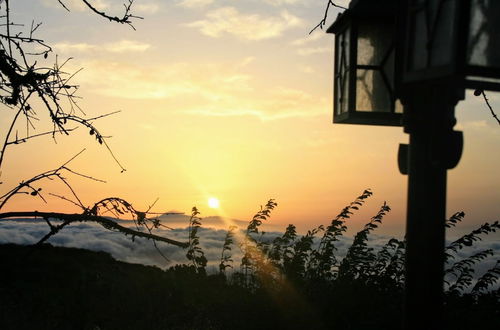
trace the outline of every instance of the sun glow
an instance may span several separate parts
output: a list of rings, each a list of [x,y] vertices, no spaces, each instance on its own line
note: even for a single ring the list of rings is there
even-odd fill
[[[214,208],[215,209],[220,207],[220,203],[218,199],[214,197],[210,197],[208,200],[208,205],[210,208]]]

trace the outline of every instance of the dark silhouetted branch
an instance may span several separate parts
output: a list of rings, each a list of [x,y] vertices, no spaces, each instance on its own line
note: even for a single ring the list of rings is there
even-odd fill
[[[39,243],[42,243],[68,225],[75,222],[94,222],[99,224],[109,230],[115,230],[127,235],[134,237],[140,237],[170,244],[183,248],[188,247],[188,243],[178,241],[161,236],[149,233],[139,231],[122,226],[110,219],[100,216],[81,214],[73,214],[53,212],[23,211],[16,212],[10,212],[0,213],[0,219],[17,218],[33,218],[54,219],[58,219],[63,221],[59,226],[51,226],[51,232],[46,235]]]
[[[481,91],[476,90],[474,94],[476,95],[478,94],[482,95],[485,102],[487,106],[490,111],[490,112],[493,117],[497,122],[500,126],[500,121],[497,115],[494,111],[484,91],[485,90],[479,90]]]
[[[331,0],[328,0],[327,6],[326,6],[323,19],[309,32],[309,34],[313,33],[317,28],[323,29],[323,28],[326,23],[326,22],[330,8],[331,6],[345,10],[346,8],[342,6],[335,4],[335,2]]]
[[[123,4],[125,9],[125,10],[124,14],[120,17],[115,16],[111,16],[102,11],[100,11],[96,8],[90,3],[86,0],[82,0],[83,3],[91,10],[98,15],[107,19],[112,22],[114,22],[122,24],[126,24],[128,25],[135,30],[135,28],[132,24],[131,18],[132,19],[143,19],[142,17],[136,16],[131,13],[131,7],[133,3],[134,0],[128,0],[128,4]]]

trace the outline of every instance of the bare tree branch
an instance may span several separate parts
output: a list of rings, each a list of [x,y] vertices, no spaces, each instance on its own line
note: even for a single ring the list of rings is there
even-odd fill
[[[491,114],[498,124],[500,125],[500,121],[497,115],[494,111],[484,91],[485,90],[476,90],[473,94],[477,96],[482,95],[485,102]]]
[[[39,243],[41,243],[57,233],[66,226],[75,222],[94,222],[99,224],[109,230],[115,230],[127,235],[134,237],[141,237],[171,244],[183,248],[188,247],[188,243],[178,241],[161,236],[131,229],[120,225],[116,222],[106,217],[84,214],[73,214],[53,212],[23,211],[16,212],[10,212],[0,213],[0,219],[17,218],[31,218],[58,219],[64,221],[58,226],[52,226],[50,233],[45,236]]]
[[[7,147],[26,142],[32,138],[50,135],[55,139],[56,134],[67,135],[80,126],[86,127],[98,143],[105,146],[123,173],[125,170],[112,151],[107,141],[110,136],[105,136],[94,126],[94,121],[117,113],[117,111],[89,118],[77,104],[79,98],[76,94],[79,86],[72,83],[73,78],[81,69],[72,74],[64,73],[63,68],[71,58],[59,64],[57,56],[53,65],[45,67],[38,64],[48,58],[53,49],[42,40],[33,36],[42,24],[32,21],[27,31],[22,31],[24,26],[11,22],[9,0],[0,1],[0,66],[0,103],[6,106],[6,110],[14,110],[14,115],[8,127],[4,141],[0,148],[0,170],[5,158]],[[95,222],[110,230],[118,231],[126,235],[151,239],[155,248],[166,259],[156,243],[163,242],[185,248],[187,244],[154,234],[153,231],[161,227],[170,228],[160,223],[159,213],[150,212],[156,201],[144,212],[138,210],[125,200],[117,197],[105,198],[89,207],[85,206],[65,175],[69,173],[83,178],[101,182],[103,181],[70,169],[68,165],[86,149],[84,149],[57,168],[43,172],[27,180],[23,181],[9,191],[0,193],[0,211],[9,200],[19,194],[29,195],[47,202],[39,185],[43,180],[57,180],[64,184],[71,194],[70,198],[49,192],[49,195],[62,199],[81,209],[81,214],[28,211],[0,213],[0,219],[19,217],[35,218],[42,217],[51,230],[38,242],[41,244],[70,224],[76,222]],[[122,16],[113,16],[96,8],[92,0],[81,0],[92,12],[113,22],[128,25],[135,29],[132,23],[133,19],[143,19],[132,14],[131,10],[134,0],[123,0],[124,12]],[[35,133],[40,118],[38,109],[47,114],[52,124],[52,130]],[[117,218],[125,215],[132,219],[137,229],[128,228],[105,216],[110,214]],[[24,134],[18,134],[18,128],[25,120],[26,130]],[[64,0],[58,0],[59,4],[69,12]],[[67,127],[71,123],[76,123],[77,127]],[[62,220],[57,225],[51,219]]]
[[[326,22],[330,8],[331,6],[345,10],[348,9],[344,7],[336,4],[333,0],[328,0],[327,6],[326,6],[323,19],[308,33],[311,34],[318,28],[323,29],[323,28],[326,23]]]
[[[132,23],[132,19],[143,19],[143,17],[138,16],[131,14],[131,8],[133,4],[134,0],[128,0],[128,3],[123,3],[124,9],[125,9],[123,14],[121,17],[115,16],[110,15],[103,11],[99,10],[87,0],[81,0],[88,8],[96,14],[102,17],[107,19],[112,22],[129,25],[131,28],[135,30],[135,28]],[[69,11],[68,7],[64,4],[63,0],[57,0],[67,11]]]

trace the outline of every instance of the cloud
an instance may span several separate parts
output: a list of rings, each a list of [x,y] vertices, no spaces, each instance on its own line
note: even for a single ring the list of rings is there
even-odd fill
[[[302,0],[265,0],[266,3],[276,6],[289,5],[302,4],[305,2]]]
[[[149,49],[152,45],[148,44],[135,41],[127,40],[121,40],[121,41],[113,43],[111,43],[103,48],[105,49],[105,50],[116,53],[131,52],[143,52]]]
[[[182,7],[189,8],[201,8],[211,4],[215,1],[213,0],[183,0],[179,2],[178,1],[177,5]]]
[[[163,269],[176,264],[189,263],[185,255],[187,250],[159,242],[158,246],[161,252],[168,258],[169,262],[163,259],[150,241],[138,237],[134,241],[120,233],[107,230],[97,224],[89,223],[81,223],[68,226],[50,239],[49,243],[56,246],[74,247],[110,253],[115,259],[131,263],[137,263],[157,266]],[[9,243],[26,245],[35,243],[48,232],[47,224],[42,220],[27,220],[23,221],[9,220],[1,220],[0,225],[0,244]],[[217,272],[220,260],[220,254],[227,231],[223,229],[209,228],[205,225],[216,224],[221,220],[216,218],[205,218],[201,220],[204,225],[199,231],[200,244],[208,260],[208,271]],[[498,241],[498,234],[483,235],[483,240],[477,241],[471,246],[459,251],[455,259],[450,262],[447,267],[451,266],[453,262],[461,260],[481,251],[488,249],[494,250],[495,255],[480,263],[476,266],[474,276],[477,278],[493,267],[500,252],[500,245]],[[169,230],[158,230],[156,234],[180,241],[187,241],[188,233],[186,227]],[[377,253],[391,238],[391,236],[374,234],[369,235],[368,245]],[[352,244],[353,238],[341,236],[336,243],[336,256],[342,258]],[[282,235],[282,230],[263,228],[267,232],[262,238],[269,243],[276,237]],[[236,269],[241,261],[242,253],[236,241],[231,252],[234,260],[233,264]],[[187,220],[187,216],[183,215],[174,216],[173,221]],[[244,227],[245,221],[236,222]],[[318,237],[315,241],[315,248],[319,242]]]
[[[229,34],[245,40],[261,40],[273,38],[281,36],[286,30],[303,25],[303,21],[299,18],[285,11],[278,16],[273,16],[263,17],[257,14],[243,14],[233,7],[224,7],[209,11],[206,15],[206,19],[193,22],[187,24],[188,27],[197,28],[203,34],[214,38],[218,38],[225,34]]]
[[[80,85],[85,86],[85,90],[96,95],[125,99],[144,100],[163,100],[168,102],[164,104],[177,113],[210,116],[253,116],[263,120],[269,120],[293,117],[308,117],[320,114],[331,105],[328,96],[313,94],[301,87],[273,85],[268,86],[266,81],[258,80],[249,73],[254,57],[245,57],[238,61],[217,63],[188,63],[184,62],[160,64],[156,63],[140,63],[136,65],[107,58],[92,60],[78,65],[72,64],[66,68],[68,72],[76,71],[79,67],[86,67],[77,76]],[[107,73],[103,80],[103,72]]]
[[[273,87],[275,88],[260,91],[260,97],[257,99],[251,97],[245,98],[230,96],[215,103],[211,104],[205,104],[185,111],[195,115],[218,116],[254,116],[258,117],[262,120],[273,120],[285,118],[314,116],[322,113],[328,106],[328,102],[325,97],[314,97],[310,94],[302,90],[280,87]]]
[[[249,83],[252,77],[247,74],[238,71],[238,66],[248,61],[246,59],[233,65],[199,64],[191,64],[182,62],[148,67],[133,65],[121,62],[114,62],[106,60],[94,60],[85,65],[86,69],[79,75],[80,82],[85,83],[98,94],[131,99],[168,99],[189,95],[200,100],[217,101],[232,97],[235,93],[248,91],[252,89]],[[103,71],[107,72],[106,79],[101,79]],[[181,104],[189,104],[188,101]]]
[[[135,52],[143,52],[151,48],[150,44],[140,42],[132,40],[122,40],[117,42],[111,43],[104,45],[100,45],[85,43],[81,43],[61,42],[54,45],[56,52],[62,53],[85,52],[91,52],[100,51],[116,53]]]
[[[309,48],[301,48],[297,50],[297,53],[302,56],[307,56],[311,55],[316,54],[326,53],[331,51],[331,48],[327,47],[314,47]]]
[[[95,45],[86,43],[77,43],[62,42],[54,44],[53,48],[54,48],[56,52],[60,53],[75,52],[86,52],[94,50],[99,47]]]
[[[302,65],[304,66],[300,66],[299,69],[301,72],[309,74],[314,73],[315,71],[312,67],[307,65]]]
[[[97,224],[89,223],[72,224],[48,240],[48,243],[58,246],[82,248],[95,251],[103,251],[109,253],[118,260],[133,263],[139,263],[147,265],[154,265],[162,268],[188,262],[185,249],[162,243],[157,243],[160,250],[169,260],[168,262],[158,253],[151,241],[139,238],[132,239],[120,233],[107,230]],[[1,221],[0,226],[0,244],[11,243],[24,245],[37,243],[48,231],[47,224],[43,221],[31,220],[29,221]],[[209,267],[216,271],[222,247],[227,231],[220,229],[207,228],[201,227],[199,233],[201,245],[209,262]],[[157,230],[156,234],[180,241],[188,241],[188,232],[186,228],[178,228],[171,230]],[[234,245],[232,254],[236,264],[241,258],[241,251]],[[275,233],[268,236],[273,238],[279,235]]]
[[[133,10],[134,13],[145,14],[154,14],[158,12],[161,6],[157,3],[147,3],[141,2],[139,3],[134,3]]]
[[[296,46],[303,46],[307,44],[312,43],[316,41],[326,37],[326,34],[322,33],[315,33],[315,34],[308,35],[310,34],[304,36],[304,37],[297,39],[291,42],[291,45]]]
[[[239,63],[238,67],[240,67],[242,68],[247,66],[253,62],[254,62],[256,58],[254,56],[250,56],[245,58]]]

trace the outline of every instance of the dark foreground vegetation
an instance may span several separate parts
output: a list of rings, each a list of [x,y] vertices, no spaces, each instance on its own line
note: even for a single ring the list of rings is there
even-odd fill
[[[114,260],[109,254],[78,249],[54,247],[48,244],[30,246],[0,245],[1,270],[0,275],[0,329],[383,329],[401,329],[404,276],[404,241],[391,239],[381,249],[375,250],[368,245],[369,233],[376,229],[390,208],[384,203],[377,214],[355,236],[352,244],[341,258],[336,246],[346,229],[346,221],[372,193],[366,190],[325,227],[320,226],[301,236],[297,234],[293,225],[289,225],[284,234],[273,239],[266,239],[259,227],[269,216],[276,204],[272,199],[256,213],[245,231],[229,230],[222,248],[218,274],[206,274],[207,263],[197,232],[202,223],[195,208],[189,224],[189,244],[186,255],[189,263],[162,270],[156,267],[124,263]],[[480,236],[499,230],[500,224],[496,222],[481,227],[451,243],[446,250],[446,300],[445,313],[447,329],[496,329],[500,323],[500,308],[498,282],[500,275],[499,264],[481,274],[474,274],[476,266],[494,254],[492,250],[481,251],[464,258],[457,257],[463,248],[473,246]],[[457,213],[446,222],[447,227],[452,227],[462,220],[464,213]],[[233,266],[232,251],[237,248],[242,252],[241,265]]]

